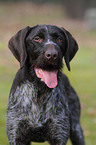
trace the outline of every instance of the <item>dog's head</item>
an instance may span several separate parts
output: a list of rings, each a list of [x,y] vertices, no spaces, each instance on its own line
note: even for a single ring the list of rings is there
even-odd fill
[[[22,67],[26,64],[25,63],[32,67],[34,67],[35,72],[38,78],[41,78],[41,81],[44,81],[46,85],[50,88],[54,88],[57,84],[57,76],[58,70],[62,68],[62,58],[64,57],[67,68],[70,70],[70,62],[76,53],[78,49],[78,47],[77,43],[70,33],[63,28],[59,28],[55,26],[49,25],[36,25],[38,26],[30,27],[29,26],[21,30],[15,35],[10,39],[9,43],[9,47],[12,52],[16,58],[20,63],[21,68]]]

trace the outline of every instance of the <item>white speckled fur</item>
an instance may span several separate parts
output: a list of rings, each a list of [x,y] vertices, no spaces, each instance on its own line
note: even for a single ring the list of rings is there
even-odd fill
[[[45,27],[47,32],[48,38],[47,43],[46,41],[45,45],[52,44],[57,46],[58,45],[49,39],[49,34],[47,26]]]

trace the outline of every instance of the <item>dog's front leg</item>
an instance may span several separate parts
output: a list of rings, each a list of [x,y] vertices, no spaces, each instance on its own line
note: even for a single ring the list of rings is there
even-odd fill
[[[20,122],[17,118],[17,122],[16,120],[12,120],[10,117],[10,121],[8,118],[7,123],[7,134],[10,145],[30,145],[31,140],[30,139],[30,128],[28,127],[28,123],[26,121],[22,120]]]
[[[51,120],[51,119],[47,122],[46,126],[48,127],[46,127],[47,131],[46,137],[48,142],[49,142],[50,145],[66,145],[67,141],[68,141],[69,133],[69,128],[66,124],[66,127],[65,124],[62,124],[66,121],[62,120],[63,121],[59,120],[58,121],[56,120]]]

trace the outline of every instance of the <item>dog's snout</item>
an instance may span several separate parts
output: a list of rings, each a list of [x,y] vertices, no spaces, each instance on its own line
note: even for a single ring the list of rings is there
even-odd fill
[[[47,50],[45,53],[45,57],[48,59],[53,59],[53,60],[57,59],[58,55],[58,52],[54,49],[50,50]]]

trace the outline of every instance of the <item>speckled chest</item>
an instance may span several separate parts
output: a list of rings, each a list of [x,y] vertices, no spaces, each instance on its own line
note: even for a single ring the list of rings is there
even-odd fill
[[[14,117],[20,120],[28,120],[32,126],[33,123],[35,127],[40,126],[45,123],[48,119],[57,120],[62,116],[65,116],[65,107],[62,105],[66,104],[64,98],[64,93],[61,88],[57,86],[56,88],[52,89],[52,91],[50,93],[46,92],[46,97],[44,101],[43,103],[42,101],[42,105],[39,105],[36,101],[36,100],[38,96],[41,97],[38,93],[38,89],[31,83],[28,81],[27,81],[24,83],[19,87],[19,86],[17,87],[15,92],[10,94],[9,102],[10,106],[8,110],[11,112],[11,117],[13,113],[13,117]],[[14,115],[15,113],[15,117]]]

